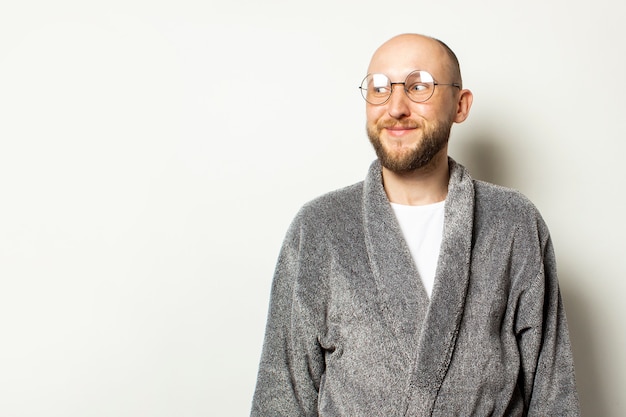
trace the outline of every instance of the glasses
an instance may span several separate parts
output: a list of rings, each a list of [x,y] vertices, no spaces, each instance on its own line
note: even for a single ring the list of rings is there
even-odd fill
[[[426,101],[431,98],[437,85],[444,86],[453,86],[462,89],[459,83],[439,83],[435,81],[431,74],[426,71],[421,70],[417,70],[410,73],[406,78],[404,82],[392,82],[385,74],[368,74],[363,80],[360,87],[361,93],[364,99],[369,103],[373,105],[381,105],[387,102],[391,96],[394,85],[403,85],[405,93],[410,100],[417,103],[421,103]]]

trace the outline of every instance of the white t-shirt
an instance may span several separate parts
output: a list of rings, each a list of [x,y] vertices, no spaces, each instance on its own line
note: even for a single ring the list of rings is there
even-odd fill
[[[417,206],[411,206],[392,203],[391,204],[399,223],[404,237],[407,243],[423,284],[429,297],[431,296],[432,292],[442,239],[443,234],[445,201],[437,203]]]

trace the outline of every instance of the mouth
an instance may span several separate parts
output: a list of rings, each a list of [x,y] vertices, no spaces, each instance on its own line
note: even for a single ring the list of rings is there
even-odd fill
[[[389,127],[384,127],[382,128],[386,130],[390,136],[399,137],[411,132],[418,128],[417,127],[409,126],[387,126]]]

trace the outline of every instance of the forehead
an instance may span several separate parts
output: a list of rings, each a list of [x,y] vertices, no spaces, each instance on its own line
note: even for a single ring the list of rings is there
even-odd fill
[[[403,79],[411,72],[418,69],[428,71],[437,79],[441,79],[448,76],[449,58],[444,49],[436,40],[415,35],[407,35],[394,38],[382,45],[374,54],[370,62],[368,73],[383,73],[396,80]]]

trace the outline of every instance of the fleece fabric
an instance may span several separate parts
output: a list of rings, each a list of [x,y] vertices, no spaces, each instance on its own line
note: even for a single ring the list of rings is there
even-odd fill
[[[445,207],[444,231],[432,296],[428,298],[383,187],[380,163],[374,161],[364,182],[321,196],[303,207],[288,230],[275,271],[266,333],[251,413],[252,417],[308,416],[336,417],[455,416],[576,416],[580,415],[566,319],[557,281],[555,258],[548,230],[537,209],[519,192],[472,179],[463,166],[450,159],[450,178]]]

